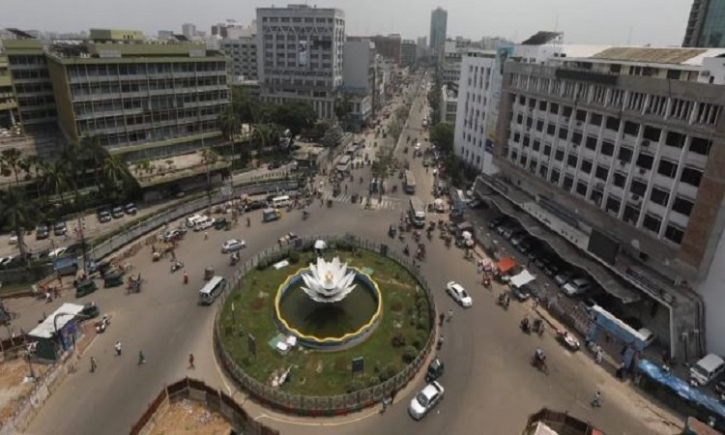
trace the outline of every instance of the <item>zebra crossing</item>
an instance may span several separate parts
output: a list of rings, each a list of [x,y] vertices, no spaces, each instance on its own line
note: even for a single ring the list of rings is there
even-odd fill
[[[367,197],[360,198],[359,194],[356,204],[352,204],[352,200],[351,198],[354,193],[342,193],[334,197],[331,191],[324,191],[322,197],[323,201],[327,202],[329,200],[335,202],[351,204],[362,209],[379,209],[402,210],[404,205],[402,200],[392,197],[382,196],[382,199],[375,197],[370,198],[369,206],[367,203],[368,199]]]

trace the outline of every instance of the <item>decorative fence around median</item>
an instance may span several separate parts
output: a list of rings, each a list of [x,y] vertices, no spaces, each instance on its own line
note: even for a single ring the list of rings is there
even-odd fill
[[[216,315],[213,340],[214,350],[224,369],[243,390],[261,404],[292,414],[308,416],[327,416],[342,415],[357,411],[380,402],[384,398],[389,397],[406,386],[411,379],[417,374],[432,350],[435,340],[436,311],[432,294],[426,280],[422,277],[417,266],[406,257],[392,250],[385,244],[367,240],[350,234],[342,235],[321,235],[300,237],[300,242],[284,245],[277,245],[259,253],[239,267],[229,281],[228,292],[222,295],[220,307]],[[310,396],[286,393],[263,383],[246,374],[243,370],[229,355],[223,347],[220,336],[220,318],[225,299],[233,292],[238,291],[244,275],[256,267],[261,260],[278,253],[313,245],[316,240],[325,240],[329,249],[335,250],[338,245],[342,246],[346,245],[375,252],[394,261],[407,270],[415,277],[428,299],[430,308],[428,313],[431,330],[424,348],[418,356],[400,372],[390,379],[376,386],[346,394],[330,396]]]

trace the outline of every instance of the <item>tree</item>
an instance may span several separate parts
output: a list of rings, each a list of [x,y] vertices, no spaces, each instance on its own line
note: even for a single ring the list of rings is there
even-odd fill
[[[341,127],[337,124],[331,126],[327,129],[322,137],[321,141],[322,145],[329,148],[333,148],[339,145],[343,138],[343,132]]]
[[[350,122],[350,115],[352,114],[354,107],[352,100],[351,94],[343,94],[335,100],[334,108],[334,112],[338,122],[344,130],[349,126]]]
[[[111,194],[126,193],[131,187],[134,180],[130,172],[126,163],[116,155],[108,155],[103,161],[102,167],[103,183],[107,188],[106,192]]]
[[[46,165],[42,178],[40,180],[40,184],[42,188],[51,194],[60,196],[61,204],[65,203],[64,193],[71,187],[71,181],[72,177],[68,164],[65,160],[58,159]]]
[[[19,182],[19,173],[26,170],[28,166],[24,160],[22,153],[15,147],[3,150],[0,154],[0,172],[5,176],[13,175],[17,184]]]
[[[446,153],[453,154],[454,138],[454,126],[449,123],[440,123],[430,128],[430,141],[434,144],[441,150]]]
[[[234,161],[236,151],[235,144],[235,136],[241,131],[242,123],[238,113],[235,110],[233,106],[228,106],[221,114],[219,120],[220,128],[224,136],[230,141],[232,150],[232,161]]]
[[[47,165],[44,160],[40,159],[38,155],[30,155],[25,158],[25,162],[27,166],[26,173],[25,177],[26,181],[30,181],[34,176],[34,182],[36,189],[36,194],[39,199],[42,195],[41,194],[41,187],[42,176],[44,172]]]
[[[18,245],[22,259],[28,263],[29,259],[27,253],[27,248],[24,241],[25,232],[33,229],[39,220],[39,215],[37,207],[35,203],[26,199],[22,191],[16,187],[11,187],[6,191],[0,191],[0,221],[16,232],[18,240]]]
[[[317,120],[317,113],[309,104],[302,102],[293,102],[288,104],[283,104],[275,107],[272,113],[272,121],[290,130],[292,137],[296,137],[303,129],[313,128]]]
[[[100,186],[103,181],[103,168],[109,156],[108,151],[98,143],[97,138],[85,135],[80,139],[80,143],[76,147],[80,150],[79,163],[79,169],[84,175],[90,170],[93,174],[93,179],[96,186]]]

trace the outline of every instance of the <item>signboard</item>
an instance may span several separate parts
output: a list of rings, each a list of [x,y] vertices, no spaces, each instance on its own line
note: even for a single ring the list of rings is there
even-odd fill
[[[306,66],[308,62],[308,41],[304,40],[300,40],[298,43],[298,57],[297,61],[299,66]]]
[[[496,140],[496,133],[498,118],[498,111],[503,81],[503,70],[505,62],[513,53],[513,46],[501,46],[496,48],[496,55],[495,66],[492,71],[491,85],[492,89],[492,94],[489,103],[488,112],[489,114],[486,123],[486,153],[492,153]]]
[[[362,357],[357,357],[352,360],[352,376],[363,373],[364,369],[364,358]]]
[[[248,334],[248,350],[249,354],[255,357],[256,357],[256,341],[255,337],[251,334]]]

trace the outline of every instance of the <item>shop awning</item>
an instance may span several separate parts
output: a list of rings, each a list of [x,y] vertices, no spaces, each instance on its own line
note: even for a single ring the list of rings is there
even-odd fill
[[[496,264],[497,269],[500,274],[506,274],[516,266],[516,264],[515,260],[511,257],[506,257],[502,259]]]
[[[522,272],[510,278],[510,285],[516,288],[519,288],[534,281],[537,278],[528,271],[525,268]]]

